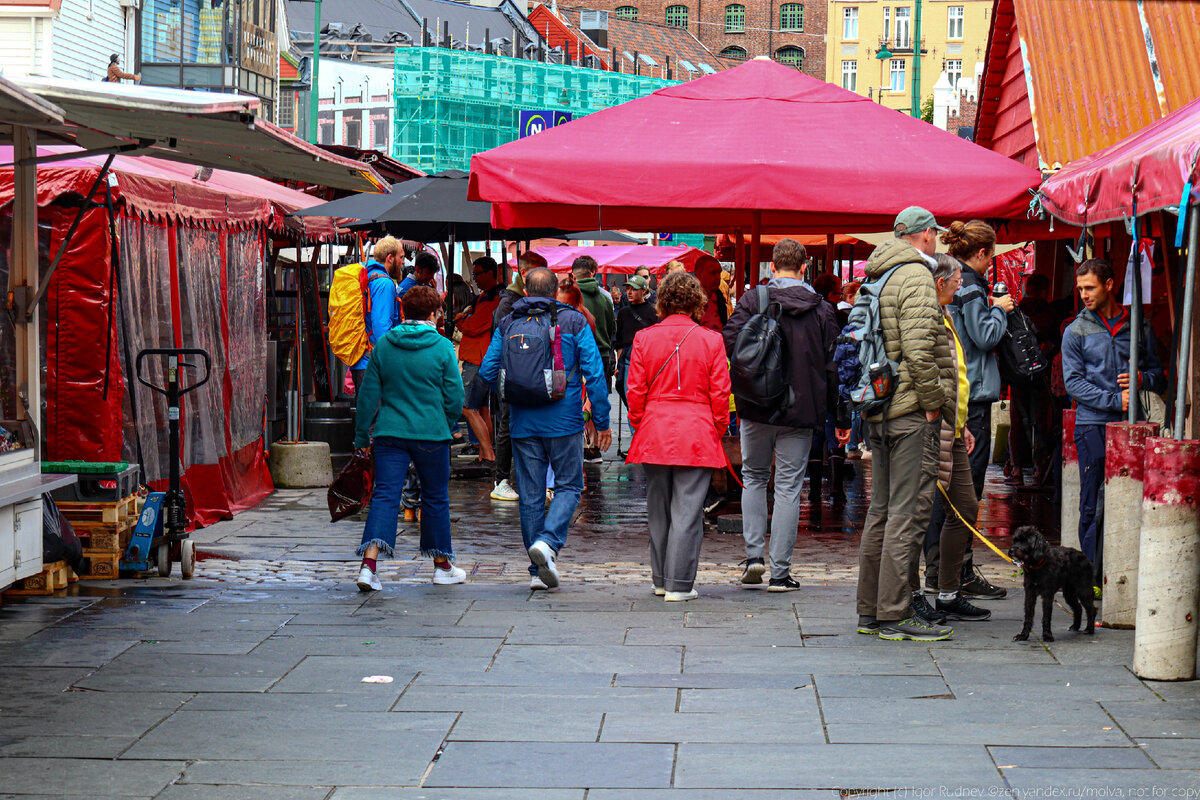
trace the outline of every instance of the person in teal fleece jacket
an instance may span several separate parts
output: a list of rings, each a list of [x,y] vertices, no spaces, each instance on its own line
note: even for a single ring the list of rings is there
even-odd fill
[[[438,332],[433,321],[442,304],[435,289],[417,285],[407,292],[403,304],[404,320],[376,343],[358,396],[355,447],[361,451],[371,444],[375,464],[374,492],[362,538],[356,554],[363,557],[357,584],[363,592],[382,588],[376,572],[378,554],[393,556],[402,491],[410,463],[414,466],[422,484],[420,528],[421,555],[435,560],[434,584],[463,583],[466,573],[454,564],[448,497],[451,431],[462,411],[464,391],[452,343]]]

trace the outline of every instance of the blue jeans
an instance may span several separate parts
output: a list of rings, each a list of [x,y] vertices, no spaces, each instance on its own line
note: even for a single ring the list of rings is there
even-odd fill
[[[380,436],[373,439],[374,473],[374,491],[361,543],[355,554],[362,557],[369,546],[376,545],[384,556],[393,557],[402,491],[411,463],[420,479],[422,491],[420,527],[420,544],[422,557],[454,559],[450,528],[448,489],[450,471],[449,442],[431,442]]]
[[[558,437],[512,438],[513,471],[519,496],[519,508],[523,540],[526,550],[539,540],[546,541],[557,554],[566,542],[569,523],[578,505],[583,487],[583,454],[582,433]],[[548,468],[554,470],[554,498],[547,509],[545,501]],[[531,575],[537,574],[536,566],[530,564],[529,571]]]
[[[1076,424],[1074,437],[1077,448],[1080,475],[1079,526],[1078,532],[1081,548],[1099,575],[1098,558],[1102,545],[1106,436],[1106,425],[1080,425]]]

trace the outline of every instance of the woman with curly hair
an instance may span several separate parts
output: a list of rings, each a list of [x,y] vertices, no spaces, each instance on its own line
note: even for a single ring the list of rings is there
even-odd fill
[[[627,387],[630,426],[636,429],[626,463],[643,463],[647,478],[647,507],[653,592],[667,601],[689,601],[697,596],[694,586],[703,535],[703,503],[713,470],[727,465],[721,439],[728,422],[730,382],[722,336],[700,325],[708,299],[697,278],[687,273],[670,273],[659,285],[657,295],[658,324],[637,332],[633,340]]]

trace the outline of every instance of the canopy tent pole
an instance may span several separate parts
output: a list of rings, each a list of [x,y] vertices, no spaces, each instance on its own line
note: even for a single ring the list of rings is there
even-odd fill
[[[741,296],[745,284],[747,256],[746,256],[744,236],[741,229],[735,229],[735,258],[733,295],[735,299]]]
[[[824,269],[823,271],[830,274],[836,274],[835,265],[835,235],[829,232],[826,236],[826,252]]]
[[[37,210],[37,163],[23,164],[22,159],[36,157],[36,130],[16,124],[13,128],[14,160],[14,188],[12,254],[13,258],[8,288],[13,294],[14,302],[25,304],[15,308],[15,343],[17,392],[20,399],[16,408],[18,418],[30,420],[34,429],[35,458],[41,459],[41,438],[40,323],[37,299],[41,293],[39,285]]]
[[[1192,206],[1190,213],[1187,261],[1185,275],[1183,307],[1180,323],[1182,329],[1178,357],[1174,431],[1175,439],[1184,440],[1185,404],[1189,374],[1190,355],[1196,274],[1196,253],[1200,240],[1197,232],[1200,227],[1200,206]],[[1184,224],[1181,216],[1180,224]]]
[[[453,341],[454,324],[453,311],[453,290],[452,277],[455,273],[452,264],[455,257],[455,240],[456,226],[450,226],[448,246],[448,258],[443,264],[446,288],[445,303],[445,322],[444,327],[446,336]]]
[[[1133,241],[1131,251],[1132,267],[1127,263],[1126,275],[1132,278],[1130,320],[1129,386],[1128,422],[1132,424],[1138,421],[1140,401],[1140,390],[1138,378],[1140,355],[1140,329],[1142,317],[1141,257],[1136,198],[1136,194],[1133,203],[1133,213],[1131,230]]]
[[[752,290],[758,284],[761,253],[761,212],[755,212],[752,221],[750,259],[748,272],[749,278],[749,284]]]

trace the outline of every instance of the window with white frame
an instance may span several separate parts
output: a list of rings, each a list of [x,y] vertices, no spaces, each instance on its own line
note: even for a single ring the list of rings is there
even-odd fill
[[[895,10],[895,36],[894,41],[897,49],[907,49],[912,46],[911,37],[911,8],[903,7],[905,8],[897,7]]]
[[[842,88],[852,91],[857,91],[857,60],[842,60]]]
[[[948,6],[948,29],[947,38],[953,40],[964,38],[964,6]]]
[[[845,7],[843,10],[843,31],[842,38],[845,40],[858,40],[858,22],[859,20],[857,7]]]
[[[901,92],[905,91],[906,63],[904,59],[890,59],[890,91],[897,92]]]
[[[886,43],[891,41],[891,7],[883,7],[883,39]]]
[[[946,72],[951,86],[956,88],[958,83],[962,76],[962,59],[952,59],[946,61]]]

